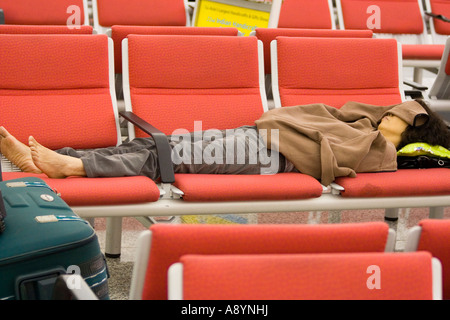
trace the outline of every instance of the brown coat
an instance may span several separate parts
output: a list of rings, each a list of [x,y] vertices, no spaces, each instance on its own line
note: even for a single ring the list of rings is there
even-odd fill
[[[397,115],[412,126],[422,124],[427,117],[426,111],[416,101],[409,101],[398,105],[384,106],[377,106],[354,102],[349,102],[339,109],[322,104],[315,104],[299,106],[277,108],[264,113],[260,119],[255,122],[268,148],[277,150],[285,156],[301,172],[312,176],[320,180],[323,185],[329,185],[336,177],[345,176],[355,177],[357,172],[395,171],[397,167],[395,146],[384,138],[377,128],[379,122],[387,112]],[[272,129],[278,129],[279,137],[278,141],[271,141],[271,133]]]

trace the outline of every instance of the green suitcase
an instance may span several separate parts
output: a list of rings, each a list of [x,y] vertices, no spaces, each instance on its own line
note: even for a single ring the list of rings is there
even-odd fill
[[[98,239],[94,230],[86,221],[77,216],[65,202],[40,178],[29,177],[0,182],[0,189],[6,214],[3,219],[4,229],[0,236],[0,300],[48,300],[54,298],[54,285],[57,277],[63,274],[80,274],[99,299],[109,299],[108,280],[109,276],[105,259],[100,249]],[[74,280],[74,289],[77,284]]]

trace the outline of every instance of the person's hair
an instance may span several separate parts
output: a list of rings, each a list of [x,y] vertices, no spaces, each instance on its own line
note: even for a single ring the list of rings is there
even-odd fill
[[[400,149],[406,145],[412,143],[416,143],[420,142],[427,143],[431,145],[439,145],[444,147],[450,150],[450,129],[448,126],[440,116],[429,108],[428,104],[422,99],[416,99],[415,101],[417,102],[425,109],[429,116],[429,118],[427,122],[421,126],[415,127],[409,125],[402,134],[402,139],[397,149]]]

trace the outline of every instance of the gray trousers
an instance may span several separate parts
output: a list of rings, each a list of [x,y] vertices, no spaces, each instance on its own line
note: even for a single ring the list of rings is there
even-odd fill
[[[233,174],[273,174],[286,171],[286,162],[284,157],[276,151],[266,148],[264,141],[261,139],[255,126],[244,126],[236,129],[224,130],[209,130],[168,136],[169,142],[172,149],[172,164],[164,165],[173,165],[175,173]],[[77,150],[67,147],[56,151],[59,153],[81,159],[88,177],[114,177],[144,175],[154,180],[159,179],[159,165],[154,140],[150,138],[136,138],[129,142],[113,147],[85,150]]]

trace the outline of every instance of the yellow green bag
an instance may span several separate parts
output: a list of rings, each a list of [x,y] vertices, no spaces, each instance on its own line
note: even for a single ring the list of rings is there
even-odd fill
[[[437,168],[450,168],[450,150],[447,149],[441,146],[432,146],[426,143],[413,143],[407,145],[397,152],[397,165],[398,169],[412,169]]]
[[[412,143],[407,145],[400,149],[397,153],[398,156],[418,156],[423,155],[434,156],[444,158],[450,158],[450,150],[438,145],[432,146],[426,143]]]

